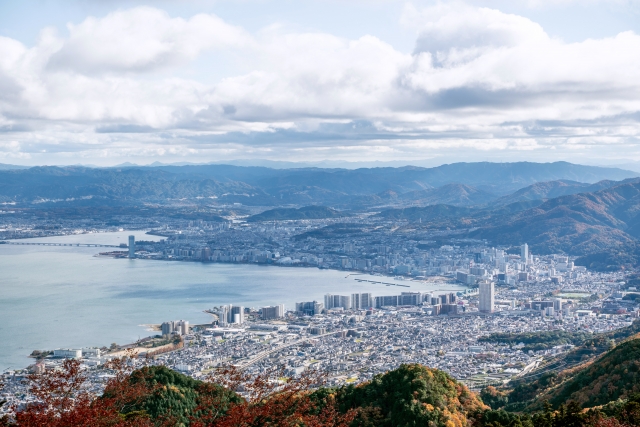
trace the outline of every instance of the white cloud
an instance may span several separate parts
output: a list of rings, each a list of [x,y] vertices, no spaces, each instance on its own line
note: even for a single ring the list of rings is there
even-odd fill
[[[402,21],[407,25],[419,29],[419,34],[416,44],[415,53],[430,52],[435,55],[439,52],[475,50],[486,48],[508,47],[547,41],[548,37],[540,25],[518,15],[506,14],[496,10],[484,7],[474,7],[461,3],[447,3],[421,9],[418,9],[411,5],[407,5],[403,13]]]
[[[46,28],[33,48],[0,36],[0,143],[19,153],[70,156],[196,156],[225,155],[235,157],[245,152],[284,157],[297,155],[302,148],[319,156],[334,148],[353,157],[363,146],[371,156],[433,156],[436,151],[467,149],[507,151],[541,151],[553,146],[596,151],[616,143],[638,153],[640,95],[640,36],[629,31],[613,37],[568,44],[548,36],[538,24],[522,16],[451,2],[423,9],[406,6],[403,22],[417,32],[415,53],[401,53],[384,41],[369,35],[351,39],[320,32],[289,31],[277,25],[252,34],[213,15],[198,14],[188,19],[170,17],[166,12],[148,7],[115,11],[101,18],[90,17],[76,25],[70,24],[66,36]],[[227,58],[222,50],[239,59],[242,68],[215,82],[189,75],[193,67],[215,67]],[[207,68],[201,68],[196,75],[206,74]]]
[[[251,37],[242,29],[228,24],[216,16],[207,14],[198,14],[187,20],[180,18],[172,18],[164,11],[149,7],[139,7],[132,9],[115,11],[102,18],[89,17],[78,25],[68,24],[69,36],[65,41],[63,47],[50,58],[50,66],[56,69],[66,69],[90,73],[95,73],[132,71],[136,72],[153,70],[195,59],[203,50],[214,49],[237,48],[251,43]]]

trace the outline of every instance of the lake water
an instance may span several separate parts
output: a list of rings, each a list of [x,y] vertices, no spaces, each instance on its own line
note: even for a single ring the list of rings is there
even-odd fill
[[[107,346],[113,342],[123,344],[151,334],[143,325],[178,319],[188,320],[193,324],[210,322],[211,317],[202,311],[218,305],[231,303],[251,307],[284,303],[287,309],[293,309],[296,301],[323,300],[324,293],[340,293],[371,292],[375,295],[393,295],[405,291],[461,290],[465,288],[454,285],[439,286],[407,281],[398,281],[385,277],[383,281],[410,284],[410,289],[357,282],[353,277],[377,280],[382,278],[367,275],[349,276],[341,271],[249,265],[119,259],[93,256],[99,252],[114,249],[101,248],[0,245],[0,371],[24,367],[32,362],[27,357],[33,349],[49,350],[61,347]],[[26,242],[46,242],[112,244],[126,243],[128,234],[134,234],[137,240],[157,240],[161,238],[137,232],[102,233],[20,240]]]

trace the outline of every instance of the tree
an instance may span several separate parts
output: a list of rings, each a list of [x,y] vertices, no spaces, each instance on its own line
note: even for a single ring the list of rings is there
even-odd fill
[[[121,414],[128,404],[142,398],[151,391],[146,388],[129,385],[131,369],[124,358],[112,362],[105,367],[113,372],[113,377],[107,382],[104,397],[98,398],[90,391],[86,373],[82,368],[79,361],[72,359],[65,360],[59,369],[48,370],[43,373],[29,375],[30,386],[29,390],[36,402],[28,404],[24,409],[13,407],[14,415],[6,424],[17,427],[69,427],[104,426],[114,427],[153,426],[147,415],[143,413]]]
[[[218,400],[220,396],[214,395],[213,400],[203,401],[201,406],[196,409],[201,419],[193,421],[191,425],[195,427],[249,427],[258,426],[297,427],[302,425],[306,427],[347,427],[355,417],[357,410],[349,410],[343,413],[339,412],[334,393],[325,389],[320,394],[311,392],[326,383],[326,376],[310,369],[297,378],[285,378],[283,368],[271,369],[262,374],[250,375],[234,367],[226,367],[214,371],[208,379],[208,387],[221,385],[228,389],[242,393],[243,399],[231,403],[224,414],[218,410],[222,406]]]

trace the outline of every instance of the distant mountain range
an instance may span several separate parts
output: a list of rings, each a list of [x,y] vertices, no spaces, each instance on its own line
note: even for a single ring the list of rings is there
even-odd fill
[[[259,221],[336,218],[359,212],[374,213],[374,219],[406,222],[398,231],[410,234],[420,230],[435,229],[467,230],[467,237],[488,240],[491,244],[518,245],[527,242],[535,253],[563,252],[575,255],[601,254],[587,262],[608,266],[613,258],[607,251],[634,246],[640,237],[640,174],[619,169],[577,165],[561,162],[545,164],[521,162],[517,163],[460,163],[429,168],[320,169],[316,168],[278,169],[224,165],[202,165],[104,168],[70,167],[37,167],[26,169],[0,169],[0,203],[15,203],[16,208],[37,210],[56,209],[55,217],[60,217],[69,208],[123,207],[127,209],[150,205],[172,208],[171,215],[198,219],[198,209],[191,212],[174,210],[190,204],[201,206],[226,206],[237,211],[244,206],[252,206],[265,211],[247,218],[250,222]],[[322,237],[352,231],[336,227],[315,233]]]
[[[632,180],[596,192],[582,193],[549,199],[540,205],[509,216],[495,215],[487,220],[479,229],[471,233],[472,237],[485,238],[496,244],[512,244],[516,242],[528,242],[536,250],[547,253],[560,252],[575,254],[586,254],[596,252],[605,248],[628,244],[640,237],[640,181]]]
[[[640,174],[619,169],[577,165],[564,162],[550,163],[459,163],[430,168],[411,167],[358,169],[354,170],[306,168],[294,169],[278,169],[224,165],[203,165],[103,168],[71,167],[37,167],[26,169],[0,169],[0,202],[37,203],[76,203],[80,200],[94,200],[90,204],[125,204],[135,202],[167,203],[177,199],[204,198],[217,198],[219,202],[261,206],[321,205],[352,209],[372,206],[449,204],[463,206],[486,204],[526,187],[542,182],[563,180],[566,191],[589,190],[580,183],[592,184],[604,180],[616,181],[636,177]],[[523,198],[546,195],[544,189],[530,191],[530,195],[513,196]]]

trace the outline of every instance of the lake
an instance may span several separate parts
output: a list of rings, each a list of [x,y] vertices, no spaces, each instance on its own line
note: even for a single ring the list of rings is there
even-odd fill
[[[210,322],[211,317],[202,311],[221,304],[236,304],[252,308],[283,303],[287,309],[293,309],[295,302],[316,300],[322,301],[325,293],[348,294],[358,292],[371,292],[375,295],[393,295],[405,291],[461,290],[466,288],[451,284],[445,286],[406,281],[397,281],[386,276],[383,281],[411,285],[410,289],[357,282],[353,278],[377,280],[381,277],[364,275],[348,276],[347,272],[306,268],[188,262],[118,259],[93,256],[100,252],[115,250],[107,248],[23,246],[0,244],[0,370],[23,368],[32,362],[27,356],[35,349],[48,350],[63,347],[107,346],[113,342],[125,344],[151,334],[143,325],[178,319],[188,320],[193,324]],[[116,244],[126,243],[128,234],[134,234],[137,240],[158,240],[162,237],[147,235],[143,231],[100,233],[19,240],[25,242]]]

